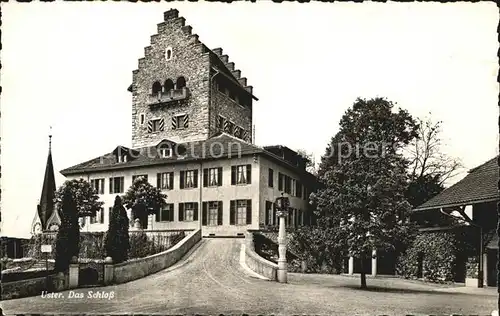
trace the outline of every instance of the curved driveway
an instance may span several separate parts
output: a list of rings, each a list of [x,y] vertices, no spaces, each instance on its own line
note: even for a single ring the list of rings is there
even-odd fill
[[[341,276],[289,274],[289,284],[285,284],[257,279],[248,274],[239,264],[240,250],[242,239],[203,239],[182,261],[170,268],[144,278],[121,285],[84,289],[76,289],[74,293],[83,293],[85,297],[89,291],[103,291],[115,294],[113,299],[68,298],[70,291],[62,292],[65,298],[55,299],[42,298],[38,296],[5,301],[1,303],[5,315],[20,313],[122,313],[205,314],[326,314],[330,315],[377,314],[395,315],[410,314],[416,315],[429,314],[490,314],[496,304],[496,294],[493,290],[471,289],[467,294],[459,292],[464,289],[432,286],[396,279],[368,279],[368,284],[373,290],[364,291],[358,290],[359,278]]]

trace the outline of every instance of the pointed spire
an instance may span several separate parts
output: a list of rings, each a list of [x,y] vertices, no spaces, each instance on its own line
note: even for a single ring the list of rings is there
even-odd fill
[[[42,223],[42,226],[44,230],[48,228],[46,223],[54,211],[55,203],[54,201],[55,197],[56,188],[54,172],[51,150],[51,146],[52,132],[49,135],[49,151],[46,166],[44,180],[41,195],[40,201],[38,207],[38,214]]]

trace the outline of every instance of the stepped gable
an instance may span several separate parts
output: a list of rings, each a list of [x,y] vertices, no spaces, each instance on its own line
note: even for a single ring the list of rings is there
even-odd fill
[[[193,30],[192,26],[186,24],[186,19],[182,17],[179,17],[179,11],[176,9],[170,9],[164,13],[164,22],[157,24],[157,33],[150,36],[150,43],[153,44],[160,39],[160,33],[165,32],[166,30],[167,23],[173,23],[177,25],[193,44],[195,49],[202,53],[209,53],[212,66],[218,70],[231,80],[240,86],[251,95],[255,100],[259,100],[253,95],[253,87],[247,84],[247,78],[241,76],[241,71],[236,69],[234,63],[229,61],[229,55],[223,55],[223,48],[216,48],[211,50],[199,40],[199,36],[197,34],[193,34]],[[142,63],[145,63],[147,57],[150,55],[152,49],[151,45],[144,48],[144,57],[140,58],[138,62],[138,66],[140,69]],[[133,83],[128,87],[128,91],[133,92]],[[139,70],[137,69],[132,72],[136,74]]]
[[[253,87],[247,84],[247,78],[241,76],[241,71],[237,69],[235,71],[235,66],[234,62],[230,62],[228,54],[223,54],[223,49],[219,47],[220,48],[215,48],[209,52],[211,52],[211,58],[212,66],[223,73],[227,77],[233,81],[247,91],[255,100],[259,100],[253,95]]]

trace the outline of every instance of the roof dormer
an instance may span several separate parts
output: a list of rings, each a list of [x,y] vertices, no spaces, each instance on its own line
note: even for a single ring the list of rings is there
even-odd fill
[[[114,154],[116,159],[117,164],[118,163],[125,163],[132,160],[139,155],[139,151],[131,149],[123,146],[119,146],[113,150],[112,154]]]

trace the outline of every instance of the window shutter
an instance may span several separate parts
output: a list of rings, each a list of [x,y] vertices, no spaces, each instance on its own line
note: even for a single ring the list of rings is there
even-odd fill
[[[100,211],[100,223],[104,223],[104,208],[101,208]]]
[[[202,224],[203,226],[207,225],[208,206],[208,202],[202,202]]]
[[[120,180],[120,193],[123,193],[124,191],[124,177],[121,177]]]
[[[169,220],[173,222],[174,220],[174,204],[172,203],[170,204],[169,205]]]
[[[265,207],[265,219],[264,223],[265,225],[269,225],[270,224],[269,221],[270,206],[271,202],[267,201],[266,200]]]
[[[231,185],[235,185],[236,183],[236,166],[231,166]]]
[[[218,225],[223,225],[223,202],[221,201],[219,201],[218,204],[217,222]]]
[[[205,168],[204,170],[203,168],[203,187],[207,187],[208,185],[208,178],[209,172],[208,174],[209,169]]]
[[[301,196],[302,198],[302,183],[298,181],[297,180],[297,185],[296,196],[300,198]]]
[[[222,180],[223,182],[222,178],[223,180],[222,174],[223,168],[221,167],[219,167],[217,172],[218,174],[218,186],[222,186]],[[221,201],[220,203],[222,203]]]
[[[251,172],[252,166],[251,164],[247,164],[246,166],[247,180],[246,178],[247,182],[245,183],[250,184],[251,184]]]
[[[274,183],[273,174],[273,169],[269,168],[268,177],[268,185],[269,187],[273,187]]]
[[[113,178],[109,178],[109,193],[111,194],[115,193],[113,191]]]
[[[198,219],[198,202],[193,203],[194,205],[193,217],[193,221],[197,221]]]
[[[100,194],[104,194],[104,183],[105,179],[103,178],[101,181]]]
[[[161,189],[161,173],[158,173],[157,176],[157,188],[160,189]]]
[[[194,188],[197,188],[198,186],[198,170],[194,170],[194,176],[193,174],[194,179],[193,180]]]
[[[155,213],[155,221],[158,222],[160,221],[160,217],[161,209],[157,209]]]
[[[179,211],[178,209],[179,220],[180,222],[184,220],[184,205],[183,203],[179,203]]]
[[[184,183],[185,171],[180,171],[180,182],[179,180],[180,185],[180,189],[184,189]]]
[[[171,190],[174,189],[174,172],[170,172],[169,185],[169,187]]]
[[[281,191],[283,190],[283,175],[280,173],[278,173],[278,190]]]
[[[235,214],[236,202],[235,200],[231,200],[230,203],[230,225],[235,225]]]
[[[247,204],[246,217],[246,223],[247,225],[252,223],[252,209],[251,200],[247,200]]]

